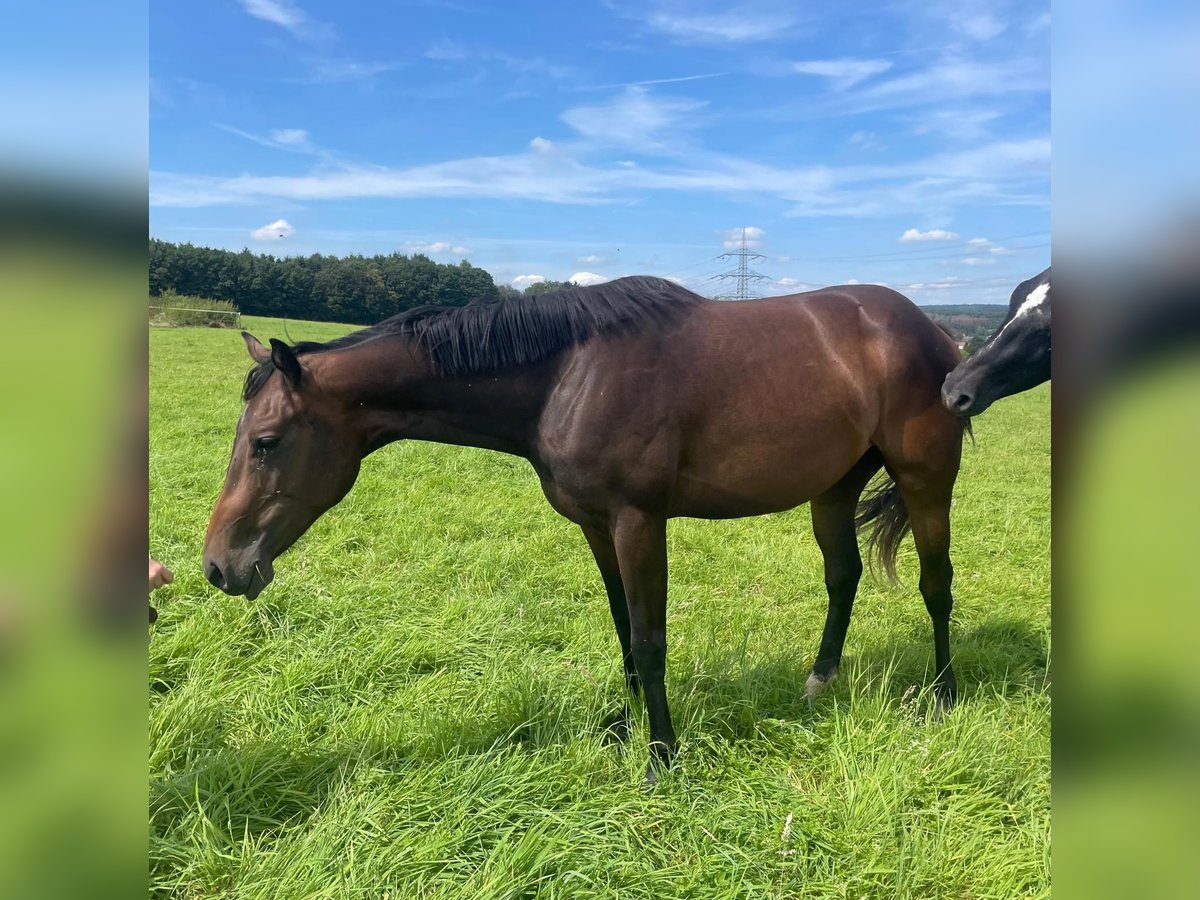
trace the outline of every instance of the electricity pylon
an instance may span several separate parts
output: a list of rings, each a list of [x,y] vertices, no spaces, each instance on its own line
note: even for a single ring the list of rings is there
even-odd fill
[[[749,264],[752,260],[765,260],[766,256],[748,249],[746,245],[746,229],[742,228],[741,248],[718,255],[717,259],[737,259],[737,265],[734,269],[711,277],[709,280],[734,281],[732,291],[718,295],[713,299],[730,300],[744,300],[759,296],[751,287],[752,283],[769,280],[768,276],[761,274],[750,269]]]

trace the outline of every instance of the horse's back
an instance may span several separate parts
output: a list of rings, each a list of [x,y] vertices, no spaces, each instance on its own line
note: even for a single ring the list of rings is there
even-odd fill
[[[934,400],[945,376],[962,360],[951,338],[903,294],[881,285],[842,285],[802,293],[740,303],[710,302],[697,310],[698,332],[714,332],[728,348],[755,357],[772,358],[779,374],[793,370],[797,356],[807,368],[822,367],[837,373],[863,390],[897,380],[907,382],[917,394],[931,393]],[[743,357],[723,354],[735,368]]]
[[[750,515],[793,507],[827,490],[865,453],[892,405],[915,392],[922,405],[939,405],[939,342],[949,340],[904,296],[876,286],[849,286],[797,295],[738,303],[704,302],[667,327],[591,341],[572,352],[543,420],[543,437],[549,458],[572,479],[585,479],[593,493],[601,483],[616,480],[648,505],[664,503],[677,515],[712,517]],[[922,362],[920,356],[931,347],[935,358]]]

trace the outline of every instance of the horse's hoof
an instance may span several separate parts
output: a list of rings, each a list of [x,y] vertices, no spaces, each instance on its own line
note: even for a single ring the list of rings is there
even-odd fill
[[[648,791],[652,790],[657,786],[659,779],[654,762],[650,762],[647,767],[644,779],[642,783],[642,789]]]
[[[602,743],[608,745],[625,744],[629,738],[630,730],[629,716],[627,712],[622,712],[613,715],[604,721],[601,739]]]
[[[669,772],[675,761],[676,747],[673,742],[669,745],[658,742],[652,742],[650,749],[651,753],[642,787],[649,790],[658,784],[660,777]]]
[[[956,697],[952,694],[944,694],[939,692],[935,692],[935,698],[931,713],[931,720],[934,722],[941,722],[953,709],[956,704]]]
[[[934,724],[940,724],[949,712],[951,707],[946,704],[944,700],[937,698],[929,711],[929,721]]]
[[[823,678],[815,672],[811,673],[806,682],[804,692],[805,698],[811,701],[821,694],[827,687],[837,679],[839,670],[835,667]]]

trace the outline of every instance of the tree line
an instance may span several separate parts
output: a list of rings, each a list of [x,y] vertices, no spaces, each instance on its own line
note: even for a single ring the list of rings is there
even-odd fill
[[[505,284],[496,285],[491,274],[465,260],[457,264],[440,264],[421,254],[352,255],[344,257],[320,254],[280,257],[243,250],[239,252],[151,239],[149,246],[149,290],[153,298],[170,292],[232,303],[244,314],[368,325],[425,304],[456,306],[545,293],[567,286],[567,282],[549,280],[527,286],[523,292]],[[934,318],[965,335],[970,350],[994,331],[1006,314],[1006,306],[960,305],[923,307]]]
[[[423,304],[458,306],[520,294],[508,285],[496,285],[490,273],[464,260],[457,264],[440,264],[421,254],[352,255],[344,257],[318,254],[282,258],[243,250],[239,252],[151,239],[149,249],[149,291],[155,297],[167,292],[231,301],[245,314],[368,325]],[[538,293],[560,284],[533,285],[528,293]]]

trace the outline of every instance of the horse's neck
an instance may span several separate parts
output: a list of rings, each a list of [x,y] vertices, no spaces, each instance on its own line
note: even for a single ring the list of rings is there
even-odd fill
[[[531,457],[535,445],[537,424],[548,390],[547,380],[540,371],[521,371],[514,373],[488,373],[450,378],[433,376],[415,391],[407,394],[411,399],[392,421],[398,438],[410,438],[491,449],[526,457]]]
[[[553,383],[555,366],[550,362],[502,371],[450,377],[436,374],[424,353],[414,349],[405,338],[402,342],[380,341],[336,354],[337,379],[349,403],[362,409],[367,423],[369,451],[403,438],[487,448],[530,458],[534,448],[538,419]]]

